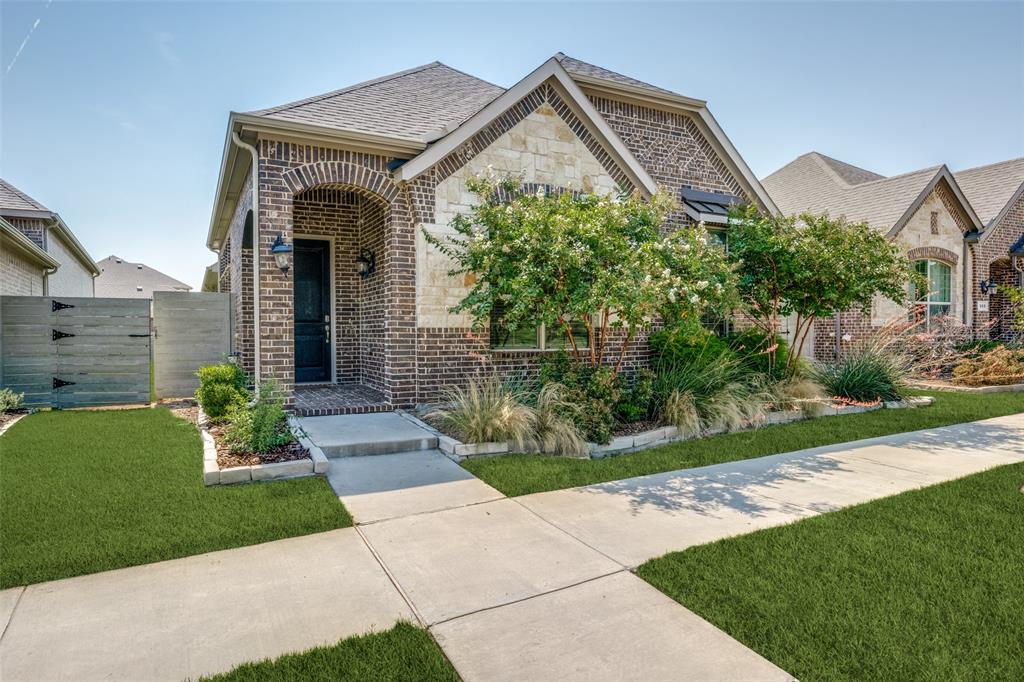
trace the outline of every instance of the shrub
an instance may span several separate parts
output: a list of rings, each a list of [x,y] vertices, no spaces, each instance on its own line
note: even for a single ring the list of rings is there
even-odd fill
[[[4,388],[0,390],[0,413],[9,412],[20,408],[24,397],[24,393],[15,393],[12,389]]]
[[[630,386],[623,389],[621,397],[615,407],[615,416],[624,423],[633,423],[647,419],[650,415],[654,390],[655,373],[648,369],[641,369],[635,375]]]
[[[661,330],[651,335],[649,341],[656,367],[669,367],[688,364],[710,362],[721,356],[735,357],[735,353],[726,340],[700,327],[678,327],[671,329]]]
[[[611,434],[616,422],[614,409],[622,397],[622,381],[610,368],[576,362],[563,352],[541,363],[539,383],[541,387],[551,383],[561,384],[564,388],[564,400],[577,406],[576,418],[578,427],[587,439],[599,443],[608,443],[611,439]]]
[[[247,378],[244,372],[239,366],[228,363],[204,366],[198,370],[197,375],[201,381],[196,393],[196,398],[203,410],[210,418],[217,419],[225,416],[233,407],[246,402],[248,398],[248,394],[246,390]]]
[[[457,433],[461,439],[470,442],[509,442],[522,449],[534,436],[536,424],[536,412],[523,401],[525,397],[522,392],[506,385],[494,374],[483,380],[471,380],[465,389],[455,386],[446,388],[443,392],[443,401],[448,405],[431,411],[428,416],[436,419]]]
[[[787,360],[789,352],[789,347],[787,342],[784,338],[776,336],[774,342],[770,341],[769,335],[758,329],[752,328],[731,334],[727,337],[728,345],[740,360],[743,365],[751,371],[767,375],[774,379],[779,380],[785,377],[787,370]],[[794,372],[799,367],[794,364]]]
[[[853,350],[836,363],[822,363],[815,365],[811,372],[811,378],[821,384],[830,395],[860,402],[893,401],[902,399],[908,377],[912,369],[912,360],[907,356],[891,349],[884,350],[870,344]]]
[[[953,383],[969,386],[1002,385],[1009,385],[1024,382],[1024,352],[1014,350],[1004,347],[997,347],[961,361],[953,370]]]
[[[587,445],[575,422],[579,415],[579,406],[565,398],[568,392],[562,384],[551,382],[541,388],[536,398],[535,441],[541,452],[579,456],[587,453]]]
[[[779,380],[770,385],[771,401],[775,409],[786,410],[800,409],[806,415],[815,416],[821,413],[823,407],[826,390],[822,385],[810,378],[799,376],[795,376]]]
[[[747,424],[763,420],[765,413],[765,405],[771,397],[763,387],[763,376],[751,374],[736,358],[723,355],[707,362],[682,364],[662,368],[657,377],[654,390],[656,404],[660,405],[661,419],[676,426],[684,433],[693,434],[701,429],[718,428],[733,430]]]
[[[267,381],[260,384],[259,397],[252,406],[239,402],[232,404],[227,413],[227,421],[224,432],[224,439],[232,452],[266,453],[277,447],[291,442],[295,439],[287,425],[287,415],[283,408],[283,403],[275,382]]]

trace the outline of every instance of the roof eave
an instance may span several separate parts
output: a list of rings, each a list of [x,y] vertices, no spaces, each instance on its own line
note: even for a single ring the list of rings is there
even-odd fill
[[[206,242],[209,249],[216,251],[221,247],[229,218],[235,207],[228,205],[228,189],[236,173],[247,171],[251,159],[239,157],[238,148],[232,141],[233,131],[244,137],[272,137],[283,141],[298,140],[305,143],[316,142],[361,151],[404,158],[411,158],[428,147],[426,141],[377,135],[333,128],[245,113],[230,112],[212,214]]]
[[[0,235],[9,240],[10,246],[44,268],[56,271],[59,267],[60,263],[41,248],[14,226],[0,218]]]

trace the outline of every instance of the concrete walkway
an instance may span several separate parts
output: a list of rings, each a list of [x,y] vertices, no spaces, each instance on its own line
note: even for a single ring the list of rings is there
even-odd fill
[[[561,679],[572,680],[791,679],[784,672],[637,578],[629,569],[654,556],[693,545],[1024,460],[1024,414],[992,420],[508,500],[435,451],[332,460],[331,482],[360,525],[349,529],[0,592],[0,677],[4,679],[177,679],[222,671],[239,663],[335,641],[355,632],[387,628],[399,618],[414,619],[428,627],[465,680]]]

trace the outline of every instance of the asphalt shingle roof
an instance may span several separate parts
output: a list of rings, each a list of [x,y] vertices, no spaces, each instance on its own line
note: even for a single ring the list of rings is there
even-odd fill
[[[503,88],[437,62],[429,64],[361,83],[328,93],[278,106],[251,112],[250,114],[276,119],[310,124],[343,130],[415,141],[427,141],[442,131],[450,131],[504,92]]]
[[[887,231],[893,227],[938,172],[941,166],[932,167],[897,176],[885,177],[831,159],[815,152],[801,156],[764,179],[762,183],[783,214],[790,215],[806,212],[816,213],[827,212],[834,217],[844,216],[851,221],[864,221],[876,229]],[[861,181],[852,185],[847,177]],[[860,180],[870,176],[878,176],[874,179]],[[839,171],[830,161],[840,165]]]
[[[987,226],[996,218],[1024,181],[1024,157],[956,172],[954,177],[982,222]]]
[[[0,179],[0,209],[38,211],[50,212],[48,208],[4,180]]]
[[[97,263],[100,269],[100,274],[95,280],[95,296],[100,297],[129,298],[151,298],[154,291],[190,291],[190,286],[141,263],[132,263],[114,255],[111,255]]]
[[[666,94],[680,96],[680,94],[633,78],[568,56],[560,52],[554,56],[568,73],[596,78]]]

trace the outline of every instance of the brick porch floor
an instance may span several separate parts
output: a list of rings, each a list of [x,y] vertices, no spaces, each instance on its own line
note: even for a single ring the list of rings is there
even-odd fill
[[[382,393],[371,388],[358,384],[331,384],[333,385],[295,386],[293,412],[301,417],[356,414],[375,413],[393,411],[393,406],[388,403]]]

